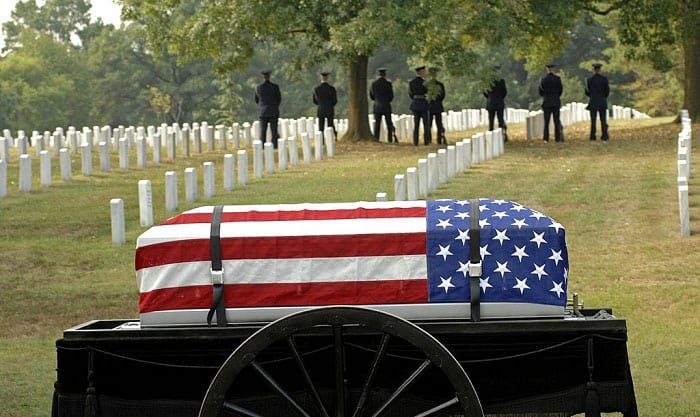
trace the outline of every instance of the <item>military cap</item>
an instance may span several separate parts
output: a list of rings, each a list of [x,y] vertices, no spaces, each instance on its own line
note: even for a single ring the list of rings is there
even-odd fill
[[[272,73],[272,70],[270,69],[264,69],[260,71],[260,74],[264,75],[268,75]]]
[[[376,71],[381,74],[386,73],[387,69],[388,68],[382,67],[378,67]]]
[[[325,76],[327,76],[331,73],[328,71],[322,71],[321,70],[320,75]]]
[[[439,72],[439,68],[435,67],[429,67],[428,70],[429,73],[435,73]]]
[[[595,69],[600,69],[602,66],[603,65],[599,63],[595,63],[591,66]]]
[[[548,68],[552,68],[556,67],[556,64],[549,62],[551,63],[546,64],[547,69]]]
[[[420,67],[416,67],[415,70],[417,72],[423,70],[425,70],[426,67],[424,66],[418,66]]]

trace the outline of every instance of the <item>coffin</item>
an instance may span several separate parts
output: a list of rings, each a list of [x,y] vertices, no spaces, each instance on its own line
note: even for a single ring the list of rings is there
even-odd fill
[[[446,200],[301,204],[208,206],[187,211],[149,229],[137,239],[135,266],[140,296],[139,309],[142,326],[204,325],[216,309],[215,299],[220,302],[217,317],[228,323],[266,322],[303,309],[327,305],[361,305],[389,312],[411,320],[470,318],[470,300],[478,300],[481,319],[549,317],[563,316],[567,298],[568,257],[564,229],[561,224],[540,212],[510,201],[481,198],[477,200]],[[481,271],[474,258],[477,239]]]

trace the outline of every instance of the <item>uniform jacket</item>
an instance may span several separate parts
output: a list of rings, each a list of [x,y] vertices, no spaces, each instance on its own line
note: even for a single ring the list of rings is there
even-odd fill
[[[410,105],[410,110],[417,112],[428,111],[428,102],[426,98],[427,94],[427,89],[424,84],[425,82],[423,78],[419,77],[415,77],[409,84],[409,96],[412,101]]]
[[[431,113],[444,112],[443,101],[445,97],[445,88],[443,83],[439,81],[435,80],[430,80],[425,82],[426,87],[426,91],[430,90],[432,91],[435,87],[437,90],[437,94],[434,98],[430,93],[429,110]]]
[[[313,89],[313,102],[318,105],[317,110],[317,117],[327,117],[334,118],[334,107],[337,103],[337,97],[336,90],[333,86],[326,82],[322,82]]]
[[[502,79],[492,81],[490,89],[483,91],[483,95],[487,98],[486,107],[487,110],[499,110],[505,108],[505,104],[504,99],[507,94],[506,82]]]
[[[392,83],[382,76],[373,81],[369,93],[371,99],[374,100],[373,113],[391,113],[391,102],[394,96]]]
[[[607,98],[609,95],[609,83],[607,77],[600,74],[595,74],[588,78],[586,83],[585,94],[590,97],[588,108],[590,110],[607,110]]]
[[[561,102],[560,97],[563,91],[562,83],[560,77],[553,73],[549,73],[540,80],[539,93],[543,98],[542,108],[561,108]]]
[[[257,86],[255,90],[255,101],[258,105],[258,117],[279,117],[279,106],[281,102],[281,93],[278,85],[267,80]]]

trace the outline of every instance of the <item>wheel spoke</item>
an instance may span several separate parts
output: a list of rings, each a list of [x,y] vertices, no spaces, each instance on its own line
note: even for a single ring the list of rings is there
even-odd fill
[[[457,397],[453,397],[453,398],[441,404],[415,416],[416,417],[426,417],[434,415],[451,406],[458,403],[458,401]]]
[[[333,328],[334,343],[335,363],[335,375],[336,407],[336,417],[345,417],[345,372],[344,347],[342,330],[342,326],[338,325],[334,325]]]
[[[293,336],[287,337],[288,344],[298,366],[298,367],[302,374],[309,390],[310,390],[313,397],[320,412],[323,417],[330,417],[325,407],[315,386],[312,381],[307,369],[299,352],[295,341],[294,340]]]
[[[260,376],[264,378],[267,383],[281,396],[300,414],[305,417],[311,417],[286,391],[276,380],[255,361],[251,361],[250,365]]]
[[[245,408],[237,405],[230,401],[224,401],[222,406],[225,410],[232,411],[242,416],[249,417],[263,417],[263,416]]]
[[[430,365],[431,363],[429,359],[426,359],[392,394],[386,401],[373,415],[373,417],[377,417],[382,413],[408,388],[415,382]]]
[[[379,348],[376,353],[368,375],[359,398],[357,406],[353,414],[353,417],[358,417],[362,415],[369,392],[372,387],[379,367],[386,353],[391,336],[385,333],[382,338]]]

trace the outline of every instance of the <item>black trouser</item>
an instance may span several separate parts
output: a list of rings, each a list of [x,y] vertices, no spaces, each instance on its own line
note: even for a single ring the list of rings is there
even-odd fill
[[[443,125],[442,116],[442,112],[430,112],[430,120],[428,125],[429,129],[432,125],[434,119],[436,124],[437,130],[437,143],[441,145],[444,138],[446,143],[445,130]]]
[[[495,126],[494,125],[495,118],[497,118],[499,127],[505,131],[507,127],[505,122],[504,115],[504,109],[488,109],[489,125],[489,131],[493,131]]]
[[[263,146],[266,141],[267,125],[270,124],[271,137],[274,149],[276,149],[278,145],[278,117],[267,117],[259,116],[260,128],[260,139],[263,143]]]
[[[413,142],[416,147],[418,145],[419,131],[421,119],[423,121],[424,131],[424,144],[427,145],[431,143],[431,134],[430,119],[430,115],[429,111],[425,110],[426,111],[414,111],[414,121]]]
[[[328,127],[332,127],[333,128],[334,136],[337,136],[337,133],[334,124],[333,116],[318,116],[319,126],[319,131],[324,133],[324,129],[327,122]]]
[[[391,112],[379,113],[375,112],[374,115],[375,120],[374,127],[373,136],[375,141],[379,141],[380,132],[381,124],[381,119],[383,115],[386,121],[387,131],[387,142],[392,142],[394,129],[393,124],[391,118]]]
[[[549,125],[550,119],[553,115],[554,121],[555,140],[558,142],[562,140],[561,132],[560,109],[557,107],[543,107],[544,117],[544,129],[543,140],[548,142],[549,138]]]
[[[599,114],[600,118],[602,134],[601,139],[604,140],[608,140],[608,128],[606,120],[607,116],[607,109],[601,109],[595,110],[591,109],[590,112],[591,127],[590,130],[590,139],[594,140],[596,137],[596,122],[597,114]]]

